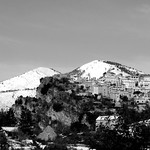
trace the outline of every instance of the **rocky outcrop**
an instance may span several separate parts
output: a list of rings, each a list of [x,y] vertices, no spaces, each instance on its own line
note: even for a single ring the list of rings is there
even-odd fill
[[[41,132],[38,136],[38,138],[46,140],[48,140],[49,136],[50,136],[50,140],[53,140],[56,136],[57,133],[63,133],[66,128],[70,127],[72,123],[77,121],[78,119],[78,114],[77,103],[79,100],[76,101],[72,96],[70,91],[70,93],[66,92],[70,89],[71,90],[73,86],[72,83],[70,83],[68,79],[62,79],[51,77],[46,77],[41,80],[41,84],[40,85],[37,89],[37,98],[27,97],[19,97],[16,101],[14,106],[13,106],[15,113],[15,115],[18,120],[18,121],[22,120],[22,113],[27,114],[24,111],[28,112],[28,114],[31,114],[30,120],[35,129],[38,127],[41,131]],[[27,118],[24,118],[24,122],[25,120]]]
[[[56,139],[57,135],[54,130],[51,126],[47,126],[43,131],[43,132],[38,135],[37,138],[41,140],[48,141],[52,141]]]

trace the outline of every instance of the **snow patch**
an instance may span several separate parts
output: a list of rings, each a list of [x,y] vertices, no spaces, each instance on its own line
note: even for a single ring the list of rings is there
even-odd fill
[[[103,74],[109,71],[115,73],[116,75],[121,73],[125,76],[129,75],[128,74],[124,72],[123,72],[114,65],[109,64],[104,62],[105,61],[98,60],[94,60],[96,61],[93,61],[84,65],[77,69],[82,72],[82,73],[81,77],[84,78],[95,78],[97,79],[103,76]]]

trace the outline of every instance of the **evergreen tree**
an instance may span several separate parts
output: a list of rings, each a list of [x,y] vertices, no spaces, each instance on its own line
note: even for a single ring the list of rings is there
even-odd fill
[[[11,107],[8,111],[1,110],[0,113],[0,126],[15,126],[17,121],[16,120],[15,115],[14,117],[14,113]]]
[[[0,150],[8,150],[8,146],[9,146],[7,142],[7,139],[5,135],[1,130],[0,133]]]
[[[34,124],[32,118],[31,112],[26,108],[22,106],[21,118],[20,119],[19,128],[24,134],[32,136],[33,134],[33,126]]]

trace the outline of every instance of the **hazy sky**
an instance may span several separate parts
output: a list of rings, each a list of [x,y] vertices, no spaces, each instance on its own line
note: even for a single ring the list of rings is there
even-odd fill
[[[86,63],[96,59],[103,60],[109,60],[118,62],[129,66],[134,67],[147,73],[150,73],[150,0],[0,0],[0,80],[4,80],[41,66],[46,67],[53,68],[59,71],[64,72],[70,71]]]

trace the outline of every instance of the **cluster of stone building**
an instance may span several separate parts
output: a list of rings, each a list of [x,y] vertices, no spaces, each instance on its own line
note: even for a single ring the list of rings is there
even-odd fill
[[[116,75],[113,73],[108,73],[104,76],[96,80],[92,79],[93,80],[85,80],[81,82],[80,82],[87,90],[93,94],[101,95],[103,97],[109,98],[115,101],[116,102],[120,101],[120,97],[123,96],[125,96],[129,99],[127,100],[133,99],[138,104],[144,104],[148,102],[150,102],[150,75],[144,74],[137,76],[122,76],[121,74],[117,75]]]

